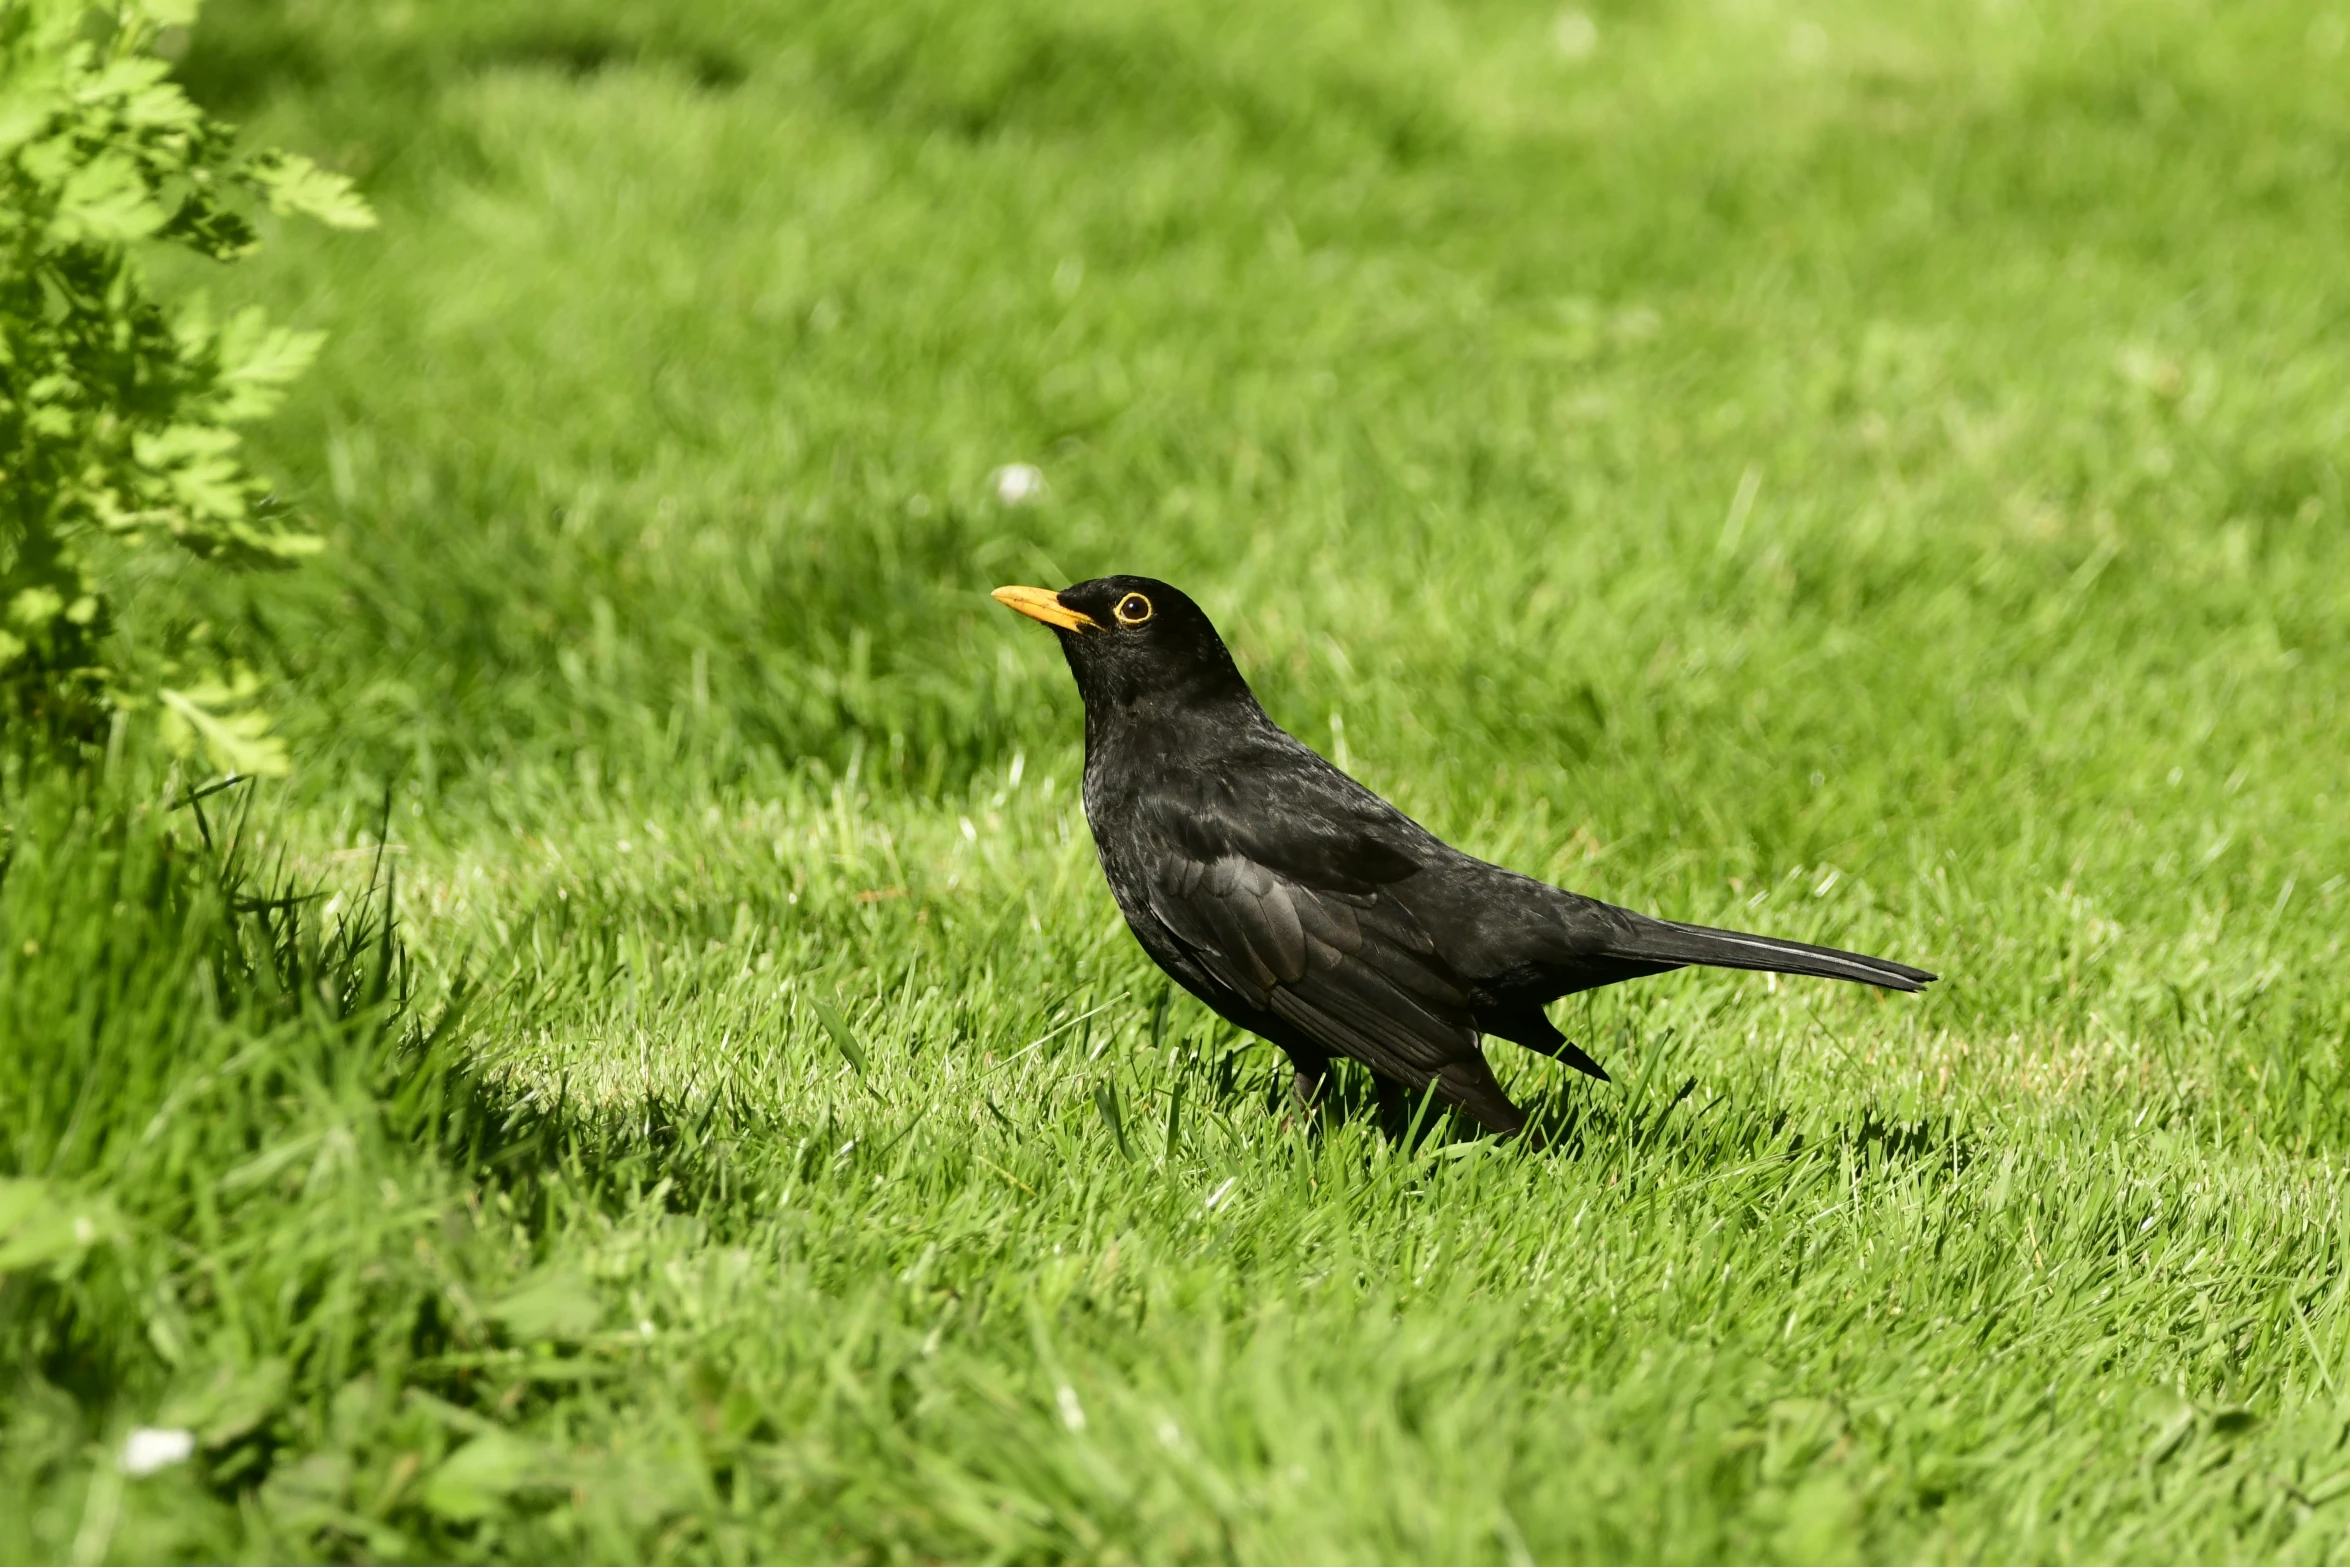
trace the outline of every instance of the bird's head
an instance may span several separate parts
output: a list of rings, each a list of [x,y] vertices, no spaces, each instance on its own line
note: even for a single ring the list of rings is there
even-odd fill
[[[997,588],[992,596],[1010,608],[1055,629],[1089,712],[1156,699],[1179,698],[1195,703],[1233,696],[1253,701],[1246,683],[1208,617],[1186,594],[1166,583],[1145,576],[1111,576],[1080,583],[1058,591],[1020,586]]]

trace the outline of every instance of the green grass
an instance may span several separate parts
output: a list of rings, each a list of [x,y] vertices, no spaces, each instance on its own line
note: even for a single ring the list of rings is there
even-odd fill
[[[1547,3],[476,4],[213,0],[181,64],[204,99],[360,175],[385,221],[373,236],[276,233],[261,262],[198,283],[332,332],[328,355],[258,452],[338,548],[301,574],[215,586],[274,646],[298,774],[252,804],[230,878],[135,742],[102,785],[12,763],[0,908],[0,1551],[31,1561],[2327,1561],[2350,1550],[2350,953],[2350,269],[2350,14],[2337,5],[1675,3],[1568,14]],[[1122,569],[1179,581],[1215,614],[1275,716],[1464,848],[1622,903],[1919,961],[1948,977],[1922,1000],[1725,974],[1672,975],[1555,1008],[1616,1087],[1496,1044],[1503,1080],[1566,1130],[1558,1151],[1293,1125],[1274,1056],[1168,989],[1117,922],[1075,800],[1079,711],[1052,643],[984,592]],[[196,1430],[193,1462],[123,1479],[110,1456],[133,1425]],[[999,506],[987,475],[1019,459],[1047,472],[1044,502]]]

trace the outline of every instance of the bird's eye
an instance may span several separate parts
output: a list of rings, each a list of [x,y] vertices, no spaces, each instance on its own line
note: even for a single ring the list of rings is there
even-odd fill
[[[1148,598],[1139,593],[1128,593],[1115,605],[1114,614],[1119,623],[1126,626],[1137,626],[1149,620],[1154,610]]]

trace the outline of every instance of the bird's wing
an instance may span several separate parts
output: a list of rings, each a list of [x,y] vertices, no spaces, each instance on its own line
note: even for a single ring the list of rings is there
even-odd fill
[[[1351,822],[1339,813],[1300,809],[1293,774],[1278,808],[1195,795],[1151,814],[1141,870],[1151,912],[1201,967],[1255,1008],[1271,1013],[1330,1049],[1413,1087],[1423,1086],[1447,1066],[1483,1065],[1468,996],[1438,954],[1435,942],[1388,886],[1419,868],[1410,845],[1390,824],[1410,825],[1388,808]]]

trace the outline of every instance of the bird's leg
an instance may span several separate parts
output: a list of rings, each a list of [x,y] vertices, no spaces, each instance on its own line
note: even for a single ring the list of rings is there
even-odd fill
[[[1327,1069],[1316,1071],[1301,1067],[1294,1070],[1293,1091],[1299,1109],[1310,1117],[1318,1117],[1339,1108],[1332,1096],[1333,1080]]]
[[[1390,1142],[1402,1144],[1411,1136],[1413,1119],[1420,1097],[1404,1085],[1380,1074],[1373,1074],[1381,1132]]]
[[[1293,1054],[1293,1096],[1300,1114],[1310,1124],[1343,1119],[1344,1108],[1336,1093],[1336,1084],[1329,1057],[1305,1058]]]

